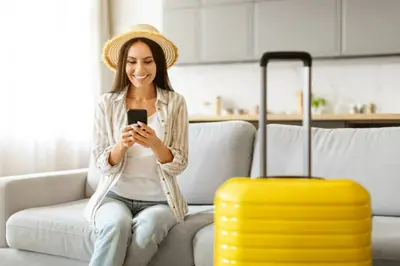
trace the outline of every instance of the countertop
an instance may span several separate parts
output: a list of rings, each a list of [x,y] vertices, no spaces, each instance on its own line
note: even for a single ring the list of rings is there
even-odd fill
[[[374,114],[328,114],[312,115],[312,120],[319,121],[391,121],[400,120],[400,114],[390,114],[376,113]],[[202,116],[190,116],[189,118],[190,122],[204,122],[221,121],[234,120],[257,121],[259,119],[258,115],[231,115],[221,116],[206,115]],[[267,119],[270,121],[301,121],[302,119],[301,115],[268,114]]]

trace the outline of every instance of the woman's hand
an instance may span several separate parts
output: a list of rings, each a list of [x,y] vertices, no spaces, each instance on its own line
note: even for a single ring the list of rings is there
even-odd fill
[[[123,128],[122,133],[119,141],[121,150],[124,151],[128,150],[135,142],[134,138],[135,132],[131,125],[129,125]]]
[[[163,144],[163,142],[158,138],[156,134],[152,128],[143,123],[139,122],[139,126],[135,125],[134,128],[135,131],[134,138],[135,143],[137,143],[145,147],[151,148],[158,160],[162,164],[171,162],[174,158],[169,148]]]
[[[137,126],[136,124],[131,127],[133,127],[134,135],[133,134],[134,143],[137,143],[147,148],[155,149],[153,148],[161,143],[161,141],[157,136],[155,132],[152,128],[141,122],[140,123],[139,121]]]
[[[127,126],[122,130],[120,139],[118,143],[114,147],[111,152],[109,156],[108,161],[111,166],[113,166],[121,162],[124,156],[130,147],[135,143],[134,136],[135,133],[132,127],[133,126]]]

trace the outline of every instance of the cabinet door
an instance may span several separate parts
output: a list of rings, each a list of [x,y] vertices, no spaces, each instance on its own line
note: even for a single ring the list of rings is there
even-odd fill
[[[200,52],[201,61],[206,62],[223,62],[249,60],[252,56],[252,50],[253,38],[252,31],[253,9],[253,4],[237,4],[233,5],[227,5],[203,7],[201,13],[201,54]]]
[[[199,34],[199,13],[198,9],[178,9],[174,10],[164,10],[163,23],[163,33],[172,41],[177,45],[179,52],[179,57],[177,63],[197,63],[199,60],[199,41],[200,43]]]
[[[255,1],[253,0],[201,0],[201,4],[204,6],[209,5],[228,4],[240,3],[253,2]]]
[[[165,9],[169,9],[186,8],[199,7],[200,5],[200,0],[163,0],[163,6]],[[152,0],[147,0],[150,1],[154,1]]]
[[[343,53],[347,55],[366,54],[379,54],[400,53],[400,0],[343,0]]]
[[[265,52],[269,51],[288,50],[301,50],[309,52],[315,57],[322,56],[332,56],[339,55],[340,51],[340,0],[283,0],[279,1],[264,1],[255,3],[255,57],[258,58]]]

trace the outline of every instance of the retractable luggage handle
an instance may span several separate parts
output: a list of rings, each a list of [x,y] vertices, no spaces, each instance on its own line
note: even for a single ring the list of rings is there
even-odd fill
[[[311,126],[310,124],[311,120],[311,76],[312,58],[310,54],[306,52],[296,51],[283,51],[281,52],[267,52],[263,54],[260,61],[261,71],[261,92],[259,121],[259,125],[261,136],[261,170],[260,177],[267,177],[266,165],[267,163],[267,132],[266,128],[267,110],[267,96],[268,92],[267,85],[267,65],[272,60],[302,60],[305,72],[305,76],[303,90],[303,111],[302,116],[303,128],[305,132],[304,137],[304,161],[303,169],[305,177],[311,178]]]

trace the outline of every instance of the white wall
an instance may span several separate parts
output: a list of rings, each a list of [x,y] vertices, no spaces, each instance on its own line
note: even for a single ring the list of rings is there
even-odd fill
[[[376,59],[365,59],[314,61],[313,74],[313,93],[327,99],[329,110],[333,112],[338,104],[347,106],[352,103],[376,103],[378,113],[400,113],[400,58],[380,58]],[[223,98],[224,105],[229,107],[242,108],[252,111],[259,102],[260,84],[260,69],[257,62],[249,64],[235,64],[192,66],[175,66],[171,68],[170,73],[171,82],[175,90],[183,94],[187,99],[189,111],[192,115],[201,112],[203,101],[214,101],[215,97],[219,95]],[[268,104],[271,112],[297,112],[297,92],[302,86],[303,72],[300,63],[273,63],[270,68],[269,91],[269,97]],[[113,0],[113,26],[114,32],[118,32],[135,23],[150,23],[162,30],[162,0]]]
[[[334,112],[337,105],[345,105],[345,112],[351,103],[375,103],[377,107],[377,112],[392,113],[400,113],[400,59],[364,59],[362,60],[320,61],[314,61],[312,84],[313,93],[327,99],[329,111]],[[244,108],[252,111],[259,101],[260,89],[260,69],[257,63],[252,64],[239,64],[212,66],[174,67],[170,72],[172,83],[176,90],[184,94],[188,101],[191,113],[196,113],[202,101],[214,99],[217,95],[221,95],[223,99],[229,101],[236,107]],[[303,70],[300,64],[281,64],[271,65],[268,82],[269,96],[268,105],[271,112],[297,112],[297,92],[303,85]]]

